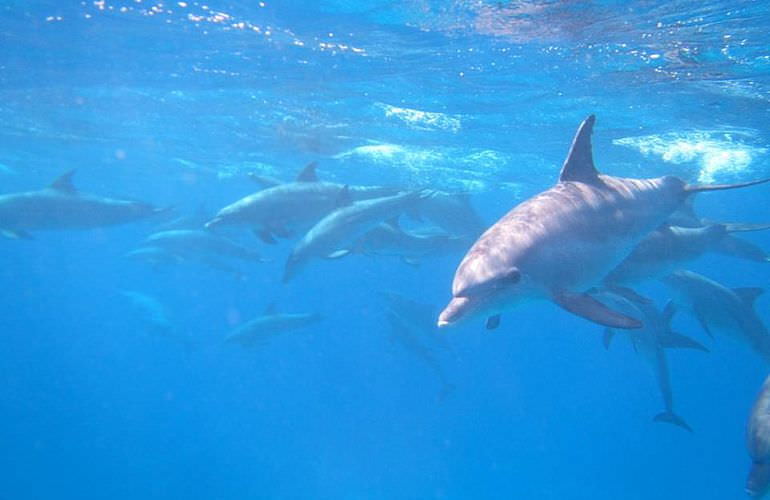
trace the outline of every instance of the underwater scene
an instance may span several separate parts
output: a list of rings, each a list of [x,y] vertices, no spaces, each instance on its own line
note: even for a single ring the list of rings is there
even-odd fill
[[[770,137],[770,3],[750,0],[319,0],[315,1],[5,0],[0,3],[0,215],[0,321],[0,499],[711,499],[770,498],[770,297]]]

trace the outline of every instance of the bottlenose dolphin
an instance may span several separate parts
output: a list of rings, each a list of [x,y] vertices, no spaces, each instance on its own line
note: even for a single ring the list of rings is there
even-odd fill
[[[279,334],[304,328],[313,325],[321,320],[321,315],[317,313],[277,313],[274,305],[270,304],[261,316],[255,318],[235,328],[224,340],[229,343],[238,343],[245,347],[251,347],[262,345],[270,338]]]
[[[265,261],[257,251],[243,246],[225,237],[217,235],[205,230],[185,229],[171,230],[154,233],[147,237],[143,245],[147,247],[163,248],[170,253],[183,258],[209,256],[228,257],[257,262]]]
[[[348,189],[343,189],[337,204],[339,208],[325,217],[309,230],[301,240],[297,243],[286,261],[283,282],[288,282],[312,258],[338,258],[351,253],[351,246],[355,240],[382,222],[398,215],[418,203],[424,195],[423,191],[406,192],[393,196],[360,201],[352,203],[348,195]]]
[[[78,192],[72,183],[73,169],[62,175],[46,188],[40,190],[0,195],[0,230],[5,236],[13,238],[32,238],[27,231],[40,230],[83,229],[122,224],[167,211],[142,202],[114,199]]]
[[[645,235],[657,227],[693,193],[746,186],[766,182],[770,179],[740,184],[703,186],[689,185],[677,177],[669,176],[653,179],[622,178],[599,174],[594,166],[590,140],[595,118],[592,114],[580,125],[556,185],[517,206],[486,231],[471,248],[457,269],[452,286],[452,299],[439,317],[438,326],[446,326],[473,315],[484,314],[489,316],[487,328],[495,328],[499,323],[499,313],[514,304],[531,299],[550,299],[568,311],[602,325],[618,328],[639,328],[642,324],[637,320],[613,311],[584,292],[595,285],[625,258]]]
[[[748,420],[746,437],[748,452],[753,462],[746,483],[746,492],[753,497],[759,497],[764,496],[770,488],[770,375],[765,380],[755,401]]]
[[[461,236],[456,236],[432,229],[426,229],[404,230],[400,225],[397,217],[380,224],[366,233],[353,244],[352,252],[370,256],[394,256],[411,265],[418,265],[422,258],[439,255],[463,248],[466,238]]]
[[[658,422],[667,422],[692,432],[691,428],[680,416],[676,415],[673,409],[673,398],[667,357],[664,348],[688,348],[709,351],[705,347],[693,340],[672,330],[670,324],[675,311],[673,304],[669,303],[662,313],[649,301],[634,302],[623,296],[607,291],[602,291],[597,293],[592,293],[593,297],[612,309],[618,311],[643,323],[643,327],[639,329],[628,330],[626,334],[631,342],[636,352],[642,355],[656,378],[664,405],[664,411],[655,416],[654,420]],[[604,334],[604,345],[608,349],[611,340],[615,334],[615,330],[607,327]]]
[[[247,196],[220,210],[213,219],[204,225],[209,229],[228,226],[246,226],[252,228],[257,236],[267,243],[276,243],[275,237],[286,238],[291,237],[295,232],[311,226],[336,208],[336,203],[345,185],[319,181],[316,172],[317,163],[313,162],[306,166],[300,173],[295,182],[273,185],[275,181],[261,177],[255,177],[261,185],[267,188]],[[393,195],[399,191],[392,188],[373,186],[347,186],[349,197],[355,201]]]
[[[419,220],[426,219],[453,236],[476,238],[484,231],[484,224],[470,202],[470,195],[466,193],[451,193],[435,190],[430,190],[425,198],[417,208],[408,214]]]
[[[766,360],[770,361],[770,334],[754,308],[754,301],[765,291],[760,288],[728,288],[702,275],[689,271],[679,270],[662,279],[662,282],[675,292],[674,302],[683,309],[692,313],[711,337],[714,329],[720,329],[734,338],[747,344]]]
[[[210,220],[210,216],[203,205],[199,205],[193,213],[181,215],[173,219],[163,223],[156,227],[155,228],[155,232],[183,229],[203,229],[205,223]]]
[[[156,298],[145,293],[131,290],[118,290],[119,295],[123,297],[131,308],[135,316],[143,325],[148,334],[156,336],[165,337],[183,344],[188,349],[192,347],[192,342],[189,336],[183,334],[178,330],[170,319],[170,315],[168,309]]]
[[[763,251],[751,243],[734,237],[731,233],[745,231],[766,230],[770,225],[735,225],[718,223],[699,227],[679,227],[665,224],[647,235],[619,265],[609,273],[604,282],[611,285],[633,284],[648,279],[659,278],[681,267],[684,263],[694,260],[708,252],[716,252],[735,257],[761,262],[768,262],[768,257]]]

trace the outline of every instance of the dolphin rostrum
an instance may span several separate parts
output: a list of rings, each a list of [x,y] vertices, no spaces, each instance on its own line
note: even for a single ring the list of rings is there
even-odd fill
[[[675,292],[674,301],[683,309],[692,313],[710,336],[715,329],[719,329],[739,340],[747,344],[765,360],[770,361],[770,334],[754,308],[754,302],[764,291],[760,288],[728,288],[702,275],[689,271],[679,270],[660,280]]]
[[[345,186],[341,184],[319,181],[316,172],[317,163],[313,162],[307,165],[300,173],[294,182],[281,184],[274,180],[256,176],[251,177],[266,188],[243,198],[223,208],[204,226],[209,229],[230,226],[246,226],[251,228],[260,239],[267,243],[276,243],[276,237],[285,238],[291,237],[295,232],[311,226],[336,208],[336,202]],[[393,195],[397,193],[397,189],[373,186],[348,186],[347,190],[351,199],[355,201]]]
[[[568,311],[602,325],[617,328],[640,328],[641,322],[612,310],[585,293],[623,260],[645,235],[657,227],[693,193],[741,187],[766,182],[770,179],[740,184],[703,186],[686,184],[683,180],[672,176],[650,179],[622,178],[599,174],[593,164],[591,136],[595,118],[592,114],[580,125],[556,185],[518,205],[485,232],[471,248],[457,269],[452,286],[453,298],[439,316],[438,326],[446,326],[473,315],[487,314],[487,328],[498,326],[500,312],[517,303],[530,299],[550,299]]]
[[[71,181],[75,170],[70,170],[62,175],[49,186],[40,190],[0,195],[0,230],[5,236],[13,238],[31,238],[29,231],[38,230],[85,229],[125,223],[167,211],[142,202],[107,198],[77,191]]]
[[[753,497],[762,497],[770,488],[770,376],[768,376],[762,386],[751,411],[747,425],[746,435],[748,452],[752,460],[752,465],[746,483],[746,492]]]
[[[338,203],[339,208],[325,217],[309,230],[293,249],[286,262],[283,283],[288,282],[312,258],[338,258],[351,253],[351,246],[355,240],[382,222],[392,218],[409,209],[419,202],[426,193],[422,191],[404,192],[397,195],[360,201],[352,203],[348,195],[348,189],[343,189]]]
[[[687,348],[708,351],[705,347],[693,340],[672,330],[670,324],[675,311],[673,304],[669,303],[661,313],[649,300],[642,302],[636,302],[610,291],[602,291],[591,295],[598,300],[609,307],[643,323],[643,327],[639,329],[628,330],[627,335],[634,348],[645,360],[654,374],[664,403],[664,411],[655,416],[654,420],[658,422],[667,422],[692,432],[690,426],[679,416],[673,411],[673,398],[667,357],[664,348]],[[607,349],[616,332],[610,328],[606,328],[604,334],[604,344]]]
[[[278,313],[274,305],[270,304],[266,309],[263,314],[235,328],[224,340],[229,343],[238,343],[245,347],[252,347],[264,344],[270,338],[283,333],[308,327],[320,321],[322,316],[317,313]]]

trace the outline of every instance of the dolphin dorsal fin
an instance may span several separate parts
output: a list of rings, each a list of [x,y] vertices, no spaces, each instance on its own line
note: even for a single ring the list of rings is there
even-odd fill
[[[74,169],[66,172],[59,177],[50,184],[50,188],[61,192],[69,194],[73,194],[78,193],[72,182],[72,178],[75,173]]]
[[[591,115],[583,121],[579,127],[561,171],[559,179],[560,182],[569,181],[573,181],[592,184],[599,182],[598,173],[594,165],[592,155],[591,135],[595,121],[595,116]]]
[[[347,206],[352,203],[352,199],[350,194],[349,185],[345,184],[342,188],[338,194],[335,203],[335,207],[338,208]]]
[[[316,175],[317,162],[313,161],[305,166],[302,170],[298,175],[296,181],[299,182],[317,182],[318,180],[317,173]]]
[[[275,302],[270,302],[265,309],[263,314],[266,316],[270,315],[274,315],[276,312],[276,306]]]
[[[764,289],[756,287],[741,287],[739,288],[734,288],[733,291],[748,305],[752,306],[758,297],[764,293]]]

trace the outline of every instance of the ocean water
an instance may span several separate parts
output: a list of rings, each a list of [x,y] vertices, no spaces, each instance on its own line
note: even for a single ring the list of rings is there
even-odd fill
[[[694,432],[652,420],[663,409],[655,379],[628,341],[602,347],[602,328],[542,301],[504,312],[500,328],[488,332],[481,318],[421,337],[437,362],[426,362],[411,345],[391,338],[384,290],[432,305],[434,319],[451,297],[451,278],[467,247],[409,265],[395,258],[355,255],[331,261],[315,260],[292,282],[281,283],[284,261],[298,238],[268,246],[243,227],[226,235],[269,258],[269,262],[234,262],[226,269],[200,262],[154,267],[124,257],[172,217],[163,215],[127,224],[88,230],[31,231],[33,239],[2,239],[0,369],[0,499],[500,498],[551,499],[741,499],[750,462],[745,445],[745,422],[768,365],[747,347],[717,330],[712,340],[689,314],[676,314],[674,328],[706,345],[712,352],[668,351],[675,407]],[[429,188],[466,193],[487,227],[522,200],[553,185],[579,122],[595,113],[594,156],[598,169],[613,176],[650,177],[672,174],[694,183],[737,182],[770,176],[770,8],[764,1],[598,1],[373,0],[156,2],[145,0],[83,1],[4,0],[0,6],[0,194],[40,189],[71,168],[79,191],[173,207],[176,216],[217,210],[257,190],[248,173],[291,181],[307,162],[317,161],[319,178],[343,184]],[[756,223],[769,222],[770,187],[699,195],[695,208],[707,219]],[[280,312],[321,313],[321,322],[250,348],[224,342],[228,334],[272,305]],[[768,286],[769,265],[710,254],[687,266],[729,287]],[[671,294],[653,280],[637,289],[662,308]],[[740,236],[770,250],[770,233],[758,232]],[[759,297],[756,313],[768,321],[768,298]]]

